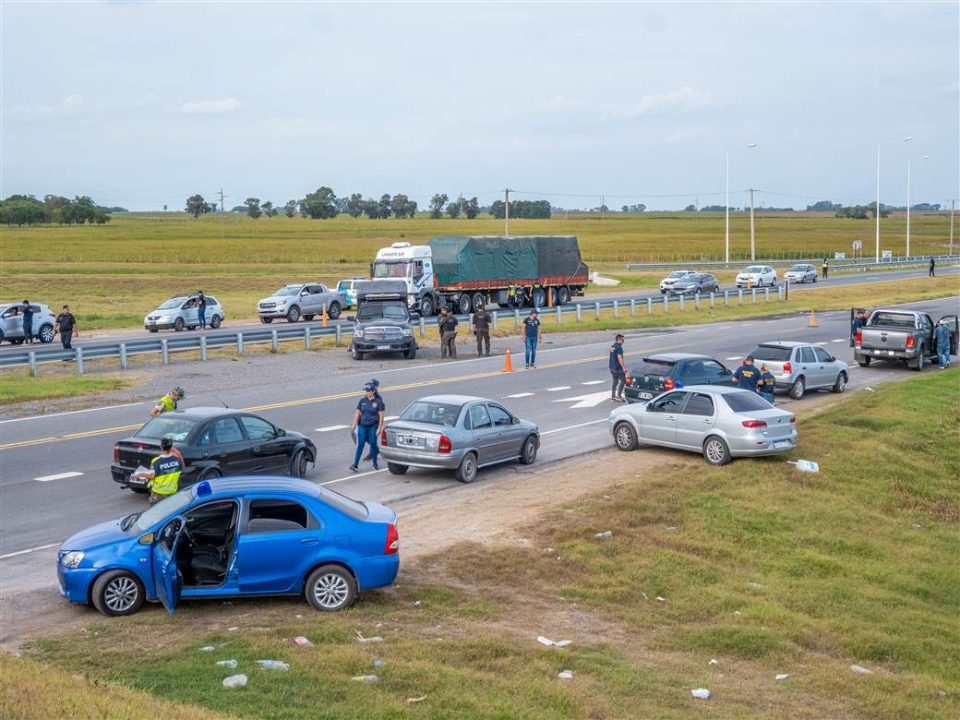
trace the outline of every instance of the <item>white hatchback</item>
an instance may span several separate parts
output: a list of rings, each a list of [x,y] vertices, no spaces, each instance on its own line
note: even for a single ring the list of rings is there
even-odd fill
[[[752,288],[759,287],[775,287],[778,283],[778,279],[776,271],[770,266],[753,265],[748,267],[737,275],[736,280],[736,286],[740,288],[748,286]]]

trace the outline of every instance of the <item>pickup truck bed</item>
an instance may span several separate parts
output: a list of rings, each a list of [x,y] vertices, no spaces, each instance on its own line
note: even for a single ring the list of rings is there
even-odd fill
[[[905,362],[912,370],[921,370],[928,361],[936,357],[936,347],[933,333],[934,323],[927,313],[900,309],[880,309],[874,311],[867,322],[856,335],[854,356],[860,366],[867,367],[874,360]],[[949,323],[952,331],[951,354],[957,353],[958,315],[948,315],[940,319]]]

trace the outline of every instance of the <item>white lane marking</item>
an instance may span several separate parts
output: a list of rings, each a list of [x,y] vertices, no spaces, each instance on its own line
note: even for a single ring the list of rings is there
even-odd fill
[[[567,390],[571,389],[571,386],[554,386],[556,387],[551,387],[546,389],[548,393],[549,392],[555,392]]]
[[[320,483],[319,484],[323,486],[334,484],[348,480],[385,472],[384,468],[377,470],[373,470],[361,473],[355,473],[351,475]]]
[[[836,343],[848,342],[849,338],[837,338],[839,339],[834,339],[829,342]]]
[[[38,551],[56,547],[61,543],[52,543],[23,550],[2,555],[0,555],[0,560],[2,560],[27,554]]]
[[[740,360],[742,360],[744,356],[732,356],[730,357],[726,357],[725,359],[729,361]]]
[[[600,392],[583,395],[552,401],[556,403],[567,402],[574,402],[575,404],[571,406],[571,409],[595,407],[609,398],[610,394],[606,391],[600,391]]]
[[[591,421],[569,426],[558,428],[543,432],[540,434],[543,436],[588,426],[601,423],[606,422],[608,418],[602,418],[600,419]]]
[[[83,472],[70,471],[68,472],[38,477],[33,480],[40,482],[47,482],[81,476]]]
[[[11,419],[0,421],[0,424],[51,418],[83,413],[129,407],[142,404],[140,403],[128,403],[124,404],[84,409],[82,410],[69,411],[19,418]]]
[[[325,433],[348,428],[350,426],[341,424],[340,425],[336,425],[320,428],[316,428],[317,432]]]
[[[607,382],[606,380],[594,380],[590,381],[583,382],[580,384],[587,386],[594,385],[603,384]]]
[[[535,395],[531,392],[525,392],[504,396],[509,399],[513,399],[526,397]]]

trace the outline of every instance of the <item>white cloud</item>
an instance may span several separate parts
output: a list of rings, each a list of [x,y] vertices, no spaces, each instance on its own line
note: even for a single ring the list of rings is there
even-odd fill
[[[40,121],[75,115],[82,110],[84,103],[83,97],[77,94],[70,94],[61,101],[50,104],[24,105],[13,106],[9,110],[5,111],[5,115],[8,119],[26,121]]]
[[[212,100],[190,101],[183,103],[180,108],[181,114],[212,114],[230,112],[237,110],[241,105],[240,101],[234,98],[229,98],[221,100]]]
[[[626,119],[658,115],[671,112],[689,112],[717,106],[721,103],[712,95],[687,86],[683,86],[678,89],[659,94],[647,94],[642,96],[634,103],[611,108],[604,113],[604,117]]]

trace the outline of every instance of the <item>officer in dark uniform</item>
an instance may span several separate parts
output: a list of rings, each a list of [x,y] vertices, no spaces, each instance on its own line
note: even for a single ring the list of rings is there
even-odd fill
[[[33,343],[33,334],[32,323],[34,312],[28,300],[24,299],[24,300],[21,306],[22,323],[24,338],[26,343],[31,344]]]
[[[624,395],[624,391],[626,380],[626,368],[624,359],[623,344],[625,337],[621,334],[616,334],[614,345],[611,345],[609,353],[609,367],[612,377],[612,393],[611,400],[615,402],[626,402]]]
[[[379,470],[378,460],[379,450],[377,443],[377,438],[382,430],[384,420],[385,406],[383,401],[378,395],[376,386],[368,382],[363,388],[365,395],[358,403],[351,428],[351,433],[355,433],[357,444],[354,463],[348,468],[352,471],[356,472],[366,444],[370,445],[370,453],[374,470]]]
[[[63,350],[72,349],[71,341],[76,332],[77,324],[75,316],[70,311],[68,305],[63,305],[62,312],[56,318],[55,323],[55,333],[59,333],[61,339]]]
[[[196,306],[198,311],[198,319],[201,329],[205,329],[206,325],[206,320],[205,316],[207,304],[207,300],[202,290],[198,290],[198,294],[196,302]]]
[[[486,357],[490,355],[490,331],[491,317],[489,312],[484,308],[474,313],[471,317],[471,323],[476,336],[478,356],[484,356],[484,344]]]
[[[760,378],[760,374],[754,363],[754,359],[748,355],[744,360],[742,365],[735,371],[732,379],[734,384],[739,387],[752,392],[757,392]]]
[[[771,404],[775,404],[775,378],[773,374],[769,372],[768,367],[764,364],[760,368],[761,372],[759,377],[758,392],[761,396]]]

